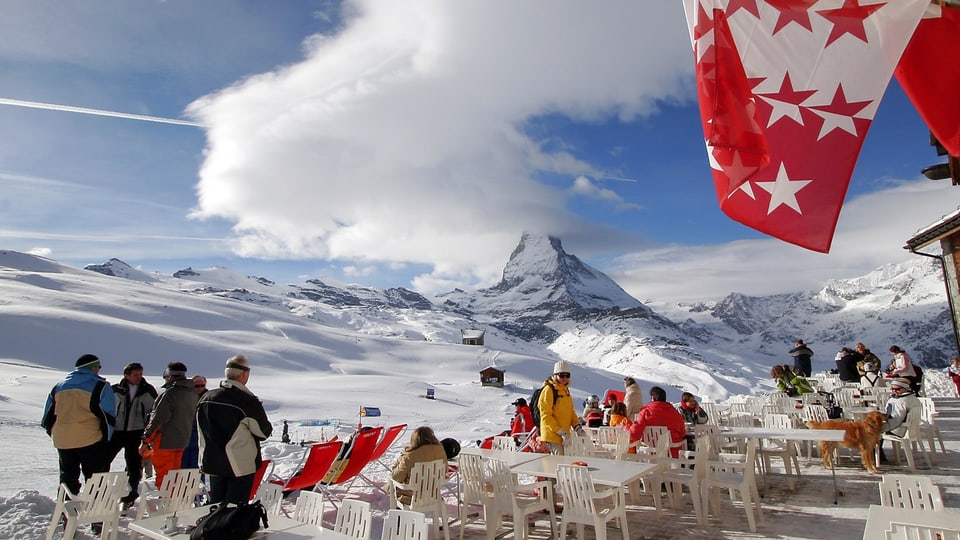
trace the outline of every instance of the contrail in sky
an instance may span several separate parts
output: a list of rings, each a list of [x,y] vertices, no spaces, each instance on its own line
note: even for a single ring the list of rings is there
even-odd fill
[[[133,114],[89,108],[36,102],[4,98],[0,98],[0,105],[9,105],[22,107],[62,111],[129,119],[161,123],[199,127],[204,127],[203,124],[191,121],[144,115]]]

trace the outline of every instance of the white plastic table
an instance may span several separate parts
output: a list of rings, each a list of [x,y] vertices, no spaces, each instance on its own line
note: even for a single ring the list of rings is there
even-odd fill
[[[536,454],[538,459],[517,464],[510,469],[514,473],[553,478],[557,478],[557,465],[570,465],[576,461],[586,462],[591,478],[595,484],[623,487],[656,470],[658,466],[650,463],[627,461],[620,461],[604,458],[592,457],[563,456],[547,454]]]
[[[269,527],[258,531],[249,538],[257,540],[308,540],[312,539],[331,540],[351,540],[351,537],[334,531],[281,516],[270,514],[268,517]],[[172,533],[163,531],[162,528],[166,519],[170,514],[163,514],[152,516],[143,520],[131,522],[128,526],[130,530],[156,540],[189,540],[190,532],[185,526],[195,524],[198,519],[209,512],[209,506],[193,508],[177,512],[180,528],[178,532]]]
[[[531,452],[518,452],[506,450],[487,449],[476,447],[467,447],[461,449],[460,454],[468,454],[479,455],[484,459],[494,458],[504,461],[508,467],[512,467],[521,463],[538,459],[545,455]]]
[[[823,441],[840,442],[844,440],[845,430],[807,429],[781,429],[757,427],[726,427],[721,429],[719,435],[725,437],[734,437],[748,439],[752,438],[761,440],[766,439],[779,439],[791,441]],[[838,504],[839,491],[837,486],[835,469],[831,469],[835,495],[834,504]]]
[[[949,508],[941,510],[925,510],[907,509],[877,505],[870,505],[863,535],[863,540],[887,539],[886,532],[893,529],[893,524],[906,524],[938,527],[955,530],[960,529],[960,511]]]

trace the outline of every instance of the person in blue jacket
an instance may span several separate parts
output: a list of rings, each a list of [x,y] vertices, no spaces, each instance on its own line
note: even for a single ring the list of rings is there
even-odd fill
[[[73,493],[79,493],[81,488],[80,477],[81,472],[86,480],[95,473],[108,472],[110,465],[108,461],[108,442],[111,438],[115,422],[116,404],[114,392],[111,386],[99,373],[101,366],[99,358],[91,354],[84,354],[75,363],[75,369],[68,374],[65,379],[54,386],[47,398],[44,408],[41,424],[51,438],[59,456],[59,480]]]

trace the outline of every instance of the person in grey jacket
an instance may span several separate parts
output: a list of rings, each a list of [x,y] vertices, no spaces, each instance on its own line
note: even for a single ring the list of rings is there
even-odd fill
[[[123,498],[124,503],[132,503],[137,499],[139,482],[142,478],[142,458],[139,452],[139,448],[147,422],[157,396],[157,390],[143,378],[143,367],[140,363],[132,362],[124,366],[122,381],[112,386],[117,402],[117,411],[115,428],[108,445],[107,456],[107,464],[112,463],[119,452],[123,449],[130,490]]]
[[[165,384],[161,387],[163,391],[156,401],[148,423],[144,430],[140,451],[141,455],[152,449],[152,459],[156,474],[156,485],[160,487],[167,472],[180,467],[183,452],[189,442],[198,399],[191,380],[186,378],[187,368],[182,362],[170,362],[164,372]]]

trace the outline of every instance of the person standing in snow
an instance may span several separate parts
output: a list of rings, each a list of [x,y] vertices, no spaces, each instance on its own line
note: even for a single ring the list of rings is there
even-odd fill
[[[511,428],[510,435],[515,437],[521,434],[525,434],[531,432],[534,426],[530,408],[525,398],[521,397],[512,402],[515,407],[515,415],[511,423]]]
[[[130,490],[123,498],[123,503],[132,504],[138,497],[138,488],[142,477],[143,461],[139,451],[141,440],[157,395],[157,390],[143,378],[143,366],[137,362],[131,362],[123,367],[123,379],[112,387],[117,403],[116,425],[108,446],[107,463],[112,463],[119,452],[123,449]]]
[[[810,377],[812,373],[812,363],[811,358],[814,353],[804,342],[802,339],[797,339],[795,347],[788,352],[794,359],[793,371],[805,377]]]
[[[571,378],[570,365],[565,361],[560,360],[554,364],[554,372],[550,379],[545,380],[536,405],[539,409],[540,419],[540,438],[548,447],[553,454],[563,455],[563,439],[574,432],[582,433],[579,417],[575,413],[573,399],[568,388]]]
[[[222,502],[239,504],[248,502],[253,486],[254,475],[262,462],[260,443],[270,436],[272,428],[261,401],[246,387],[250,377],[250,364],[244,355],[237,355],[228,359],[224,371],[225,380],[220,383],[220,387],[204,394],[196,407],[201,471],[209,475],[211,502]]]
[[[81,487],[80,474],[87,480],[95,473],[108,472],[110,464],[106,459],[108,442],[111,438],[115,422],[116,406],[115,396],[110,384],[99,373],[102,364],[96,355],[84,354],[75,363],[75,369],[68,374],[65,379],[55,385],[46,399],[41,424],[51,438],[59,456],[59,480],[71,493],[78,494]]]
[[[161,387],[163,391],[156,401],[148,423],[144,430],[140,451],[141,456],[152,449],[152,461],[156,473],[155,480],[158,487],[162,485],[163,478],[171,470],[180,468],[183,453],[189,442],[198,398],[191,380],[186,378],[187,368],[182,362],[170,362],[164,372],[163,377],[166,382]]]

